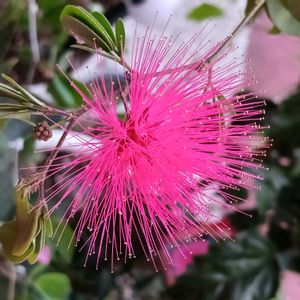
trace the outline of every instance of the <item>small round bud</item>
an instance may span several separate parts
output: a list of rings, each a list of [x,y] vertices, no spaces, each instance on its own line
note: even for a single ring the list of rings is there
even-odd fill
[[[41,122],[37,122],[33,129],[33,136],[36,138],[34,139],[46,141],[50,139],[53,136],[52,131],[47,121],[43,121]]]

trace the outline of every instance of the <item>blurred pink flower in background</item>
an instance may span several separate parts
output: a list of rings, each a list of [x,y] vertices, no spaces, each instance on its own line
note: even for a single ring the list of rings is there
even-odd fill
[[[174,264],[167,268],[165,275],[166,277],[167,284],[172,285],[175,281],[176,278],[186,272],[188,267],[193,261],[193,257],[207,254],[209,249],[209,242],[205,241],[198,241],[189,245],[189,247],[192,253],[193,254],[186,257],[183,257],[181,251],[176,248],[171,254]]]
[[[247,68],[252,68],[254,74],[257,80],[257,84],[252,86],[259,94],[272,100],[277,103],[279,103],[295,92],[300,82],[300,41],[299,37],[283,34],[271,34],[267,32],[274,27],[264,12],[258,16],[250,27],[252,29],[248,49],[248,56],[250,60]]]
[[[184,257],[181,250],[177,248],[173,248],[173,251],[171,251],[171,256],[174,263],[167,268],[165,272],[166,280],[168,285],[172,285],[175,281],[177,277],[183,274],[187,271],[188,265],[192,264],[194,256],[199,256],[207,254],[209,251],[209,241],[203,240],[203,241],[199,240],[194,242],[189,245],[189,248],[192,254]],[[229,219],[226,218],[221,221],[217,223],[208,225],[214,227],[215,235],[212,235],[212,237],[218,239],[220,235],[229,238],[229,239],[235,236],[236,232],[230,223]]]
[[[47,265],[50,263],[52,256],[51,250],[50,246],[47,245],[46,244],[40,253],[38,257],[38,261],[40,264]]]
[[[292,271],[284,271],[282,275],[281,282],[281,294],[282,300],[299,300],[300,296],[300,274],[296,272]]]

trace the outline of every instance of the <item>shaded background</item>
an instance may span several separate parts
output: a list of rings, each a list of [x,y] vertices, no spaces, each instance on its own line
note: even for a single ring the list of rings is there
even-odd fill
[[[166,270],[156,274],[142,256],[124,265],[119,265],[114,275],[110,274],[109,267],[104,264],[102,270],[96,271],[93,262],[83,269],[84,255],[71,248],[66,250],[72,232],[72,223],[67,228],[63,238],[57,247],[55,239],[49,241],[37,264],[30,266],[24,263],[16,266],[5,260],[0,251],[0,299],[79,299],[120,299],[125,300],[154,299],[253,300],[300,300],[300,93],[298,88],[300,81],[300,23],[298,1],[273,1],[283,6],[269,9],[269,17],[264,10],[232,41],[231,46],[236,48],[236,55],[245,61],[245,70],[257,79],[257,83],[248,88],[267,101],[265,123],[271,126],[267,133],[273,140],[273,145],[264,162],[269,169],[264,175],[266,180],[260,182],[261,190],[253,193],[241,192],[249,201],[238,205],[247,215],[215,208],[215,212],[223,218],[223,222],[231,227],[229,234],[235,241],[217,242],[210,238],[205,242],[198,242],[191,246],[195,257],[184,260],[175,250],[172,254],[175,264]],[[208,23],[213,30],[208,37],[212,44],[223,39],[231,32],[244,16],[247,5],[245,0],[203,1],[168,0],[164,1],[113,0],[109,1],[72,0],[1,0],[0,5],[0,71],[9,75],[44,100],[66,109],[77,108],[81,103],[81,99],[69,86],[56,68],[57,62],[65,70],[71,73],[75,80],[81,78],[87,82],[91,79],[95,57],[82,51],[73,50],[69,47],[74,41],[64,33],[59,21],[59,15],[65,4],[78,4],[88,9],[103,11],[112,23],[119,17],[124,17],[127,34],[127,54],[129,53],[136,18],[140,18],[140,28],[147,27],[152,21],[157,10],[158,16],[153,30],[161,31],[171,13],[173,17],[168,30],[170,34],[181,32],[181,40],[185,40]],[[6,221],[14,217],[14,204],[13,189],[18,177],[18,166],[25,167],[44,161],[44,156],[35,154],[33,150],[47,147],[41,142],[35,143],[32,137],[32,128],[19,121],[9,121],[0,133],[0,221]],[[120,72],[111,62],[105,62],[105,73],[114,74]],[[288,19],[282,19],[282,9],[292,8],[292,14]],[[79,72],[73,74],[65,56],[68,56]],[[55,226],[59,219],[59,211],[53,220]],[[273,10],[279,12],[279,17],[275,19]],[[91,69],[90,75],[84,68],[88,65]],[[27,177],[27,171],[23,170],[22,175]],[[253,1],[247,1],[249,7]]]

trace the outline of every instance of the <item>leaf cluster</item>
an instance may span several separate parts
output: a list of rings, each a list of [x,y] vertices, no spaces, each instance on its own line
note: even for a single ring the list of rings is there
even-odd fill
[[[26,260],[31,264],[35,263],[41,250],[42,250],[45,244],[46,236],[51,237],[52,235],[52,224],[50,218],[46,216],[47,210],[45,207],[34,210],[29,202],[29,194],[26,188],[21,185],[19,185],[16,190],[16,215],[14,219],[3,224],[0,228],[0,240],[2,244],[4,254],[7,259],[16,263],[20,263]]]

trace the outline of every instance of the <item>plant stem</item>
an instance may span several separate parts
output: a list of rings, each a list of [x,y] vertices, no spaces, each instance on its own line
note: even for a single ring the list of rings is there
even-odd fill
[[[50,167],[57,156],[63,143],[65,140],[70,130],[71,130],[75,123],[75,120],[74,115],[70,120],[68,125],[64,131],[57,144],[53,151],[51,153],[45,164],[42,169],[41,172],[43,175],[42,179],[39,184],[40,184],[40,199],[43,201],[45,198],[45,192],[44,185],[46,177],[46,175]]]
[[[221,47],[217,49],[215,53],[208,59],[210,61],[218,55],[221,51],[221,50],[225,48],[225,47],[232,38],[236,36],[236,35],[242,27],[249,23],[249,22],[256,14],[264,4],[266,0],[257,0],[255,1],[255,5],[252,9],[247,16],[246,15],[233,31],[231,34],[224,42],[221,46]]]

